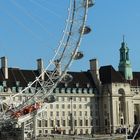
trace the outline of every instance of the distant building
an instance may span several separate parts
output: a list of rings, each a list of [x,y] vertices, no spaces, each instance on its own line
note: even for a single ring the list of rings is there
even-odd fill
[[[52,133],[57,132],[64,134],[81,134],[104,133],[114,133],[118,128],[123,127],[128,127],[131,131],[135,124],[140,124],[140,72],[133,72],[132,69],[129,57],[129,50],[126,44],[123,39],[120,50],[120,54],[119,71],[115,70],[112,65],[98,67],[98,63],[97,59],[90,60],[90,70],[83,72],[67,72],[72,75],[73,79],[70,83],[60,83],[55,89],[53,94],[54,94],[56,98],[56,102],[48,104],[48,105],[45,111],[39,114],[36,118],[36,135],[44,135],[48,133]],[[0,97],[7,97],[16,93],[23,89],[37,77],[41,73],[42,67],[42,60],[38,61],[38,70],[22,70],[18,68],[8,68],[7,61],[5,57],[1,57],[0,82]],[[20,101],[24,98],[20,96],[18,99],[17,97],[13,100]],[[27,127],[26,131],[30,132]],[[29,92],[26,94],[30,94],[30,90]]]

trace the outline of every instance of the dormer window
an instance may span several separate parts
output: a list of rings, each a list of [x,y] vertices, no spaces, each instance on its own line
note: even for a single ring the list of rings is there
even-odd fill
[[[87,82],[87,88],[91,87],[90,86],[89,82],[88,84]]]
[[[79,83],[76,83],[76,87],[79,87]]]
[[[16,86],[19,87],[20,82],[18,81],[16,81]]]
[[[4,87],[8,86],[6,85],[6,81],[3,81],[3,87]]]

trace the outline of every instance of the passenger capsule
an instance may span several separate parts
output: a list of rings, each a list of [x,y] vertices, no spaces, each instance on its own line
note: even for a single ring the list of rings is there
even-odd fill
[[[87,34],[91,32],[91,28],[87,26],[85,26],[84,29],[82,28],[79,29],[79,33],[82,33],[83,30],[83,34]]]
[[[44,102],[47,103],[51,103],[55,102],[55,97],[52,95],[48,95],[48,97],[44,98]]]
[[[82,52],[77,52],[74,56],[74,60],[77,60],[83,58],[83,56],[84,56]]]
[[[93,0],[88,0],[88,8],[92,7],[93,5],[94,7],[94,3],[95,4]],[[86,4],[87,0],[84,0],[84,6],[86,6]]]
[[[68,74],[66,74],[62,79],[61,83],[62,82],[67,83],[71,82],[73,78],[72,75]]]

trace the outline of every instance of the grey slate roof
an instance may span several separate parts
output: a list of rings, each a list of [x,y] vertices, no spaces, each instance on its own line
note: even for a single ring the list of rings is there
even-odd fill
[[[12,87],[16,86],[16,82],[18,81],[19,82],[19,86],[22,87],[26,87],[28,83],[34,81],[37,76],[39,76],[39,74],[37,70],[22,70],[18,68],[8,68],[8,77],[9,77],[8,79],[4,79],[4,75],[3,74],[2,69],[0,69],[0,83],[2,86],[3,81],[6,81],[7,87]],[[71,82],[67,84],[67,87],[71,88],[75,88],[77,83],[78,83],[79,86],[77,87],[82,88],[86,88],[88,83],[89,85],[89,87],[95,87],[95,85],[91,75],[89,71],[85,72],[67,72],[73,76],[73,78]],[[58,87],[62,88],[60,87],[65,87],[65,84],[64,83],[60,83],[58,86]]]
[[[127,82],[121,74],[121,73],[116,71],[111,65],[107,65],[109,66],[102,66],[99,71],[100,75],[101,82],[104,84],[106,84],[118,82],[119,83],[123,83]]]

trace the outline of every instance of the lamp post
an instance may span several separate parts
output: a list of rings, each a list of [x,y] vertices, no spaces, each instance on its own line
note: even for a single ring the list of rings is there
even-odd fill
[[[70,97],[71,108],[70,117],[70,133],[73,134],[73,112],[72,101],[72,97]]]

